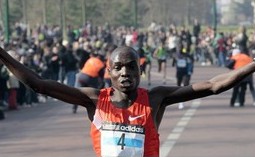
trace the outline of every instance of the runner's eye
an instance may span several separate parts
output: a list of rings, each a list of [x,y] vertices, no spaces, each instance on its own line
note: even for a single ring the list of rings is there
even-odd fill
[[[121,70],[121,66],[120,65],[116,65],[115,64],[114,69],[118,71]]]

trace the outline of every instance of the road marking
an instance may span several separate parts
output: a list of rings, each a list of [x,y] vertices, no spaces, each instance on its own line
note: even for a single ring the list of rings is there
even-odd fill
[[[192,102],[191,107],[187,110],[183,116],[173,129],[171,133],[169,134],[167,138],[161,146],[160,149],[160,156],[163,157],[167,157],[171,151],[177,141],[181,135],[185,128],[188,124],[192,117],[195,113],[197,109],[200,105],[201,104],[200,99],[198,99],[193,101]]]

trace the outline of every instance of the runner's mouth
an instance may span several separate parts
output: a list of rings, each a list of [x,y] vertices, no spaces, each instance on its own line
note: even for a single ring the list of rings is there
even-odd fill
[[[128,79],[124,79],[120,81],[120,83],[124,83],[127,82],[131,83],[132,82]]]
[[[122,87],[128,87],[132,85],[132,81],[128,80],[123,80],[120,82]]]

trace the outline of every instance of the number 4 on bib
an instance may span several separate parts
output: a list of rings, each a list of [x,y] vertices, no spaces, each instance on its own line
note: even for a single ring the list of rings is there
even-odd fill
[[[117,144],[121,146],[121,150],[123,150],[125,145],[125,133],[122,133],[122,134]]]

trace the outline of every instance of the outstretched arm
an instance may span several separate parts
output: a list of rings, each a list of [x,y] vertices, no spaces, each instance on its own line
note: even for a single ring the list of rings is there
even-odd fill
[[[182,102],[212,95],[221,93],[231,88],[241,81],[242,80],[254,72],[255,72],[255,63],[253,62],[239,69],[230,71],[230,72],[218,75],[207,81],[196,83],[192,85],[188,86],[178,87],[180,86],[162,86],[156,87],[150,90],[149,93],[150,104],[152,108],[153,112],[154,121],[156,126],[159,127],[166,106],[180,102]]]
[[[153,96],[153,101],[157,100],[156,106],[160,104],[164,104],[165,106],[180,102],[191,100],[198,98],[205,97],[210,95],[217,94],[221,93],[231,88],[255,71],[255,63],[253,62],[239,69],[230,71],[230,72],[218,75],[207,81],[199,82],[189,86],[179,87],[174,86],[172,87],[157,87],[149,92],[153,95],[158,95],[157,96]]]
[[[194,97],[192,97],[192,99],[201,97],[208,96],[214,94],[218,94],[223,92],[233,87],[241,81],[250,75],[254,72],[255,72],[255,62],[252,62],[241,68],[234,70],[230,71],[230,72],[218,75],[209,80],[205,82],[197,83],[192,85],[192,88],[194,92]]]
[[[87,107],[92,107],[94,104],[90,97],[97,98],[97,90],[94,89],[82,90],[65,85],[52,80],[45,80],[41,78],[41,77],[31,70],[24,66],[24,65],[17,61],[13,58],[4,50],[0,47],[0,59],[15,76],[22,82],[28,86],[36,92],[47,95],[72,104],[77,104],[89,108]]]

